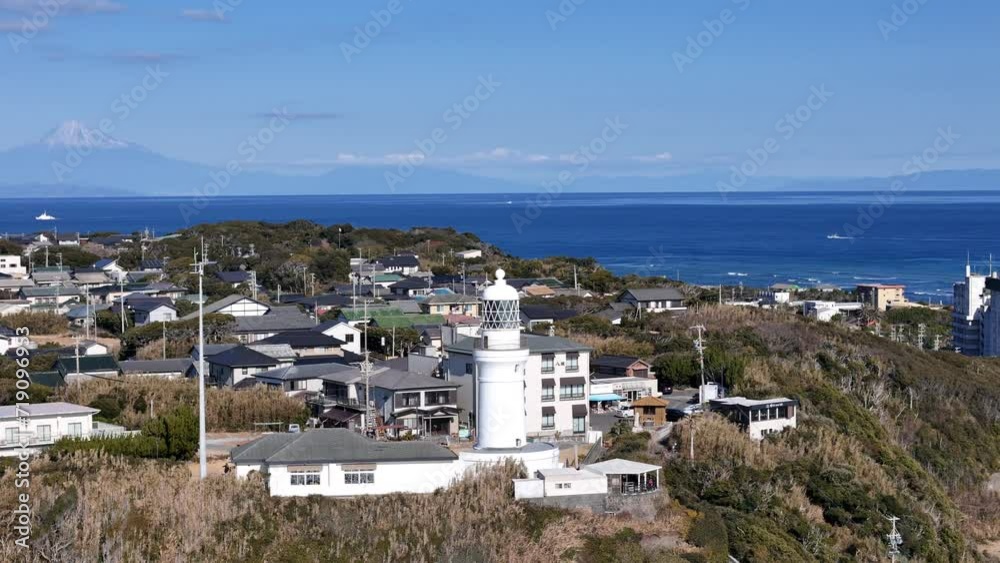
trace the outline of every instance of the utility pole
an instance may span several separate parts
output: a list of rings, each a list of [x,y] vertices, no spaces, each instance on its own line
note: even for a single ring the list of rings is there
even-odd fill
[[[364,360],[360,365],[365,384],[365,426],[366,432],[370,437],[375,438],[377,433],[375,417],[376,413],[373,401],[371,399],[371,372],[373,365],[370,360],[370,354],[368,348],[367,330],[368,326],[368,314],[367,312],[368,300],[365,300],[364,305],[365,324],[364,325]]]
[[[207,476],[206,431],[205,377],[204,307],[203,279],[206,263],[205,256],[204,238],[201,243],[201,255],[195,250],[194,271],[198,277],[198,309],[199,327],[198,331],[199,339],[198,377],[199,393],[199,459],[200,477],[203,481]]]
[[[125,323],[126,309],[125,304],[124,281],[125,277],[119,279],[120,291],[119,302],[120,300],[120,313],[121,335],[124,335],[125,331],[126,321]]]
[[[918,348],[923,349],[924,347],[924,342],[926,334],[926,324],[921,322],[918,326],[918,333],[916,345]]]
[[[933,350],[936,351],[940,350],[940,343],[941,337],[939,334],[935,334],[934,337]]]
[[[311,295],[315,297],[315,273],[310,273],[310,283]]]
[[[702,325],[696,325],[689,328],[692,330],[696,330],[698,335],[695,341],[695,348],[699,355],[699,361],[701,381],[701,386],[699,390],[699,404],[703,406],[704,404],[705,371],[704,354],[704,346],[703,333],[706,328]]]
[[[900,548],[903,543],[903,539],[897,528],[897,522],[901,519],[895,516],[885,517],[892,523],[892,531],[886,536],[889,548],[888,549],[888,554],[892,562],[895,563],[896,559],[901,553]]]
[[[705,370],[704,363],[704,346],[703,333],[706,328],[702,325],[696,325],[690,328],[697,331],[698,336],[695,342],[695,347],[699,355],[699,362],[701,378],[701,385],[699,389],[699,406],[704,409]],[[690,418],[690,459],[694,461],[695,455],[695,432],[694,413]]]
[[[161,319],[162,339],[162,359],[166,360],[167,355],[166,354],[166,336],[165,321]]]

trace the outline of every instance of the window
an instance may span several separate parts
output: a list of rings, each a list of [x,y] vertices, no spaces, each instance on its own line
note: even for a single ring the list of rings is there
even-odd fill
[[[572,485],[572,483],[557,483],[556,485],[556,489],[570,489]]]
[[[551,413],[547,414],[543,413],[541,425],[543,429],[551,429],[555,427],[555,415]]]
[[[579,371],[579,353],[573,352],[566,354],[566,371],[571,372],[575,372]]]
[[[37,427],[37,432],[39,440],[44,441],[51,441],[51,425],[41,425]]]
[[[475,372],[475,367],[473,363],[466,363],[465,366],[465,375],[473,375]]]
[[[298,390],[305,390],[307,383],[305,380],[295,380],[291,382],[291,390],[297,391]]]
[[[585,392],[584,388],[584,384],[560,384],[560,399],[564,400],[573,399],[578,399],[584,397]]]
[[[541,362],[541,373],[554,373],[554,354],[542,354]]]
[[[249,375],[250,370],[246,367],[243,367],[241,371],[242,375]]]
[[[586,417],[578,417],[574,416],[573,421],[573,433],[586,433]]]
[[[78,437],[82,436],[82,423],[70,423],[68,426],[68,434],[74,437]]]
[[[398,393],[397,407],[420,407],[420,393]]]
[[[349,485],[374,484],[374,472],[370,471],[349,471],[344,473],[344,482]]]
[[[448,391],[438,391],[434,392],[426,392],[426,405],[439,405],[454,404],[455,401],[451,399],[451,393]]]
[[[348,343],[353,343],[355,340],[355,335],[353,334],[346,334],[345,337],[345,342]]]
[[[6,428],[4,438],[5,443],[10,444],[18,442],[18,428]]]
[[[321,485],[320,470],[292,470],[290,473],[290,484],[296,486],[304,486]]]
[[[551,401],[555,401],[555,388],[551,386],[543,386],[541,392],[541,400],[544,402]]]

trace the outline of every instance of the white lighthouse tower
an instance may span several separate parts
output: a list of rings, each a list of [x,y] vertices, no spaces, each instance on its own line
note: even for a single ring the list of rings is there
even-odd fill
[[[525,392],[526,366],[531,352],[522,344],[518,292],[506,283],[504,270],[497,270],[495,283],[483,291],[481,309],[481,333],[474,350],[474,359],[477,371],[476,430],[477,439],[474,450],[461,453],[460,457],[464,462],[475,465],[495,463],[507,459],[523,462],[530,476],[540,469],[560,467],[559,450],[554,444],[539,442],[528,443],[526,432]]]
[[[519,448],[526,444],[525,381],[525,369],[529,355],[529,350],[521,345],[519,302],[518,292],[506,283],[504,270],[497,270],[495,284],[483,291],[481,336],[474,350],[474,358],[478,371],[478,400],[476,420],[477,440],[476,449]]]

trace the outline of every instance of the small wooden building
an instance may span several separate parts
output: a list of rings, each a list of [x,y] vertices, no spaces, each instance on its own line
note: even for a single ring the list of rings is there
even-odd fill
[[[667,422],[666,413],[668,405],[667,401],[657,397],[646,396],[632,402],[634,408],[636,419],[637,426],[662,426]]]

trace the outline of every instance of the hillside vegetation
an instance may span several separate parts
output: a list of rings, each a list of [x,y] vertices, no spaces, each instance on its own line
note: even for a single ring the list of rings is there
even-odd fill
[[[691,352],[690,325],[707,326],[708,370],[717,380],[724,375],[732,393],[757,398],[784,396],[800,400],[799,427],[756,444],[719,416],[705,415],[678,425],[666,446],[677,452],[666,457],[665,474],[671,493],[685,505],[706,515],[719,528],[708,536],[726,538],[725,545],[740,561],[879,561],[884,556],[889,514],[899,516],[905,556],[922,561],[964,561],[977,559],[975,543],[1000,537],[1000,495],[986,491],[987,478],[1000,470],[1000,361],[966,358],[950,352],[925,352],[859,331],[808,321],[789,313],[708,305],[681,315],[658,315],[621,327],[605,326],[597,336],[593,324],[568,323],[560,328],[577,338],[585,326],[595,342],[623,340],[653,349],[663,377],[687,381],[697,372]],[[695,460],[687,458],[692,424],[696,437]],[[642,449],[632,455],[649,459]]]

